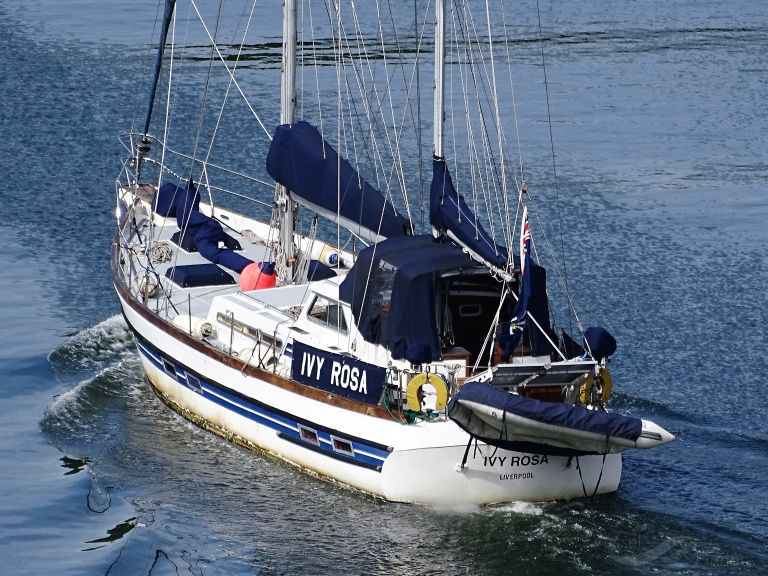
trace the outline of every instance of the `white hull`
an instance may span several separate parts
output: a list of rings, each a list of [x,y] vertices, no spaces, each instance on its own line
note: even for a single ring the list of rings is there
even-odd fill
[[[574,458],[525,454],[472,443],[463,469],[461,464],[470,437],[450,420],[407,425],[394,420],[347,409],[291,390],[303,385],[287,381],[290,386],[276,385],[271,374],[262,379],[218,361],[215,351],[211,354],[202,353],[186,334],[146,312],[139,303],[126,300],[118,290],[125,316],[136,336],[143,367],[154,388],[171,407],[192,421],[236,442],[261,449],[300,467],[376,496],[395,501],[451,506],[516,501],[543,501],[573,498],[613,492],[618,488],[621,474],[621,456],[617,454]],[[317,444],[300,439],[300,427],[316,434]],[[187,373],[194,376],[188,385]]]

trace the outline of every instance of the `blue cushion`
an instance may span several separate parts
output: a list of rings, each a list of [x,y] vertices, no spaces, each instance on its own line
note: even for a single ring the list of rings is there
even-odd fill
[[[230,285],[235,284],[234,278],[215,264],[205,264],[185,265],[173,267],[166,270],[165,276],[179,286],[186,288],[191,287],[213,286],[220,285]]]
[[[181,231],[177,231],[171,236],[171,241],[180,247],[187,252],[197,252],[197,248],[194,239],[194,235],[188,231],[186,234],[182,235]]]
[[[334,270],[318,260],[310,260],[308,267],[308,281],[315,281],[328,279],[337,275]]]

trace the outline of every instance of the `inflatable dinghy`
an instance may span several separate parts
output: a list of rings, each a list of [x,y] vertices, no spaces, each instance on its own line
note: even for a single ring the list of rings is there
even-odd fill
[[[448,407],[448,416],[472,436],[494,446],[534,453],[568,455],[617,453],[630,448],[649,449],[668,443],[674,439],[673,435],[653,422],[619,414],[605,412],[557,402],[546,402],[505,391],[485,382],[467,382],[451,400]]]

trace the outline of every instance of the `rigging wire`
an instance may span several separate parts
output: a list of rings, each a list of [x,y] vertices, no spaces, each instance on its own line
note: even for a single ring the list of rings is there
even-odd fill
[[[387,5],[398,57],[398,67],[402,76],[403,84],[408,86],[402,117],[399,123],[399,129],[395,126],[394,107],[391,103],[393,127],[396,133],[395,147],[397,151],[399,174],[404,197],[406,201],[406,210],[409,220],[413,221],[407,191],[407,187],[401,151],[402,132],[405,126],[405,118],[408,113],[419,143],[419,133],[414,116],[412,102],[410,97],[414,79],[417,78],[419,63],[417,50],[410,82],[406,76],[405,63],[405,56],[407,52],[402,45],[398,32],[398,28],[392,8],[392,1],[388,0]],[[417,14],[414,14],[414,30],[417,31],[418,19]],[[417,145],[420,158],[421,154],[420,145]]]
[[[539,42],[544,82],[549,134],[552,163],[555,197],[555,203],[558,216],[558,228],[560,243],[560,255],[562,263],[562,275],[565,293],[569,303],[572,301],[568,287],[567,266],[565,255],[563,231],[562,214],[560,207],[559,190],[552,124],[549,91],[543,36],[540,5],[538,0],[536,0],[536,4],[538,23]],[[571,303],[570,309],[577,322],[579,328],[583,333],[583,329],[576,313],[575,309]],[[571,315],[570,313],[568,318],[569,326],[569,330],[572,331],[571,320]]]
[[[142,70],[140,83],[138,85],[142,86],[145,85],[150,61],[151,61],[150,54],[152,50],[152,43],[151,41],[147,43],[146,55],[144,61],[144,66]],[[134,100],[134,104],[130,127],[130,132],[133,133],[135,129],[136,118],[139,113],[140,101],[140,91],[137,90]],[[163,4],[164,0],[158,0],[155,18],[150,38],[152,39],[156,38],[157,32],[157,26],[160,19],[160,8]]]
[[[388,101],[394,137],[389,136],[389,126],[384,115],[383,108],[384,103],[380,101],[382,123],[392,160],[387,181],[387,189],[391,191],[391,182],[396,177],[399,185],[406,213],[409,221],[413,221],[405,182],[404,173],[400,151],[400,137],[401,133],[397,128],[398,124],[395,115],[394,103],[392,97],[392,83],[396,70],[390,76],[389,65],[382,24],[380,0],[375,1],[378,25],[378,35],[381,45],[381,52],[386,83],[384,90]],[[398,55],[401,51],[398,38],[395,31],[395,38]]]
[[[408,198],[405,189],[399,142],[404,128],[404,122],[394,124],[394,137],[383,113],[386,102],[382,97],[376,82],[376,68],[371,64],[372,58],[364,41],[364,36],[354,3],[352,9],[359,52],[363,55],[353,56],[351,50],[351,44],[342,19],[339,29],[339,38],[333,40],[340,54],[345,47],[347,58],[342,60],[344,67],[351,67],[362,101],[368,126],[369,139],[366,140],[373,150],[377,180],[380,174],[384,179],[384,186],[380,182],[377,187],[392,201],[391,183],[395,177],[403,190],[403,199],[409,219],[411,217]],[[385,140],[389,145],[392,161],[389,170],[385,169],[385,161],[378,140]],[[391,93],[393,73],[391,77],[387,72],[384,93]],[[367,75],[371,80],[372,89],[367,88],[368,83],[363,80],[362,67],[367,68]],[[415,73],[412,73],[406,97],[409,98],[413,88]],[[331,9],[326,5],[329,20],[334,23],[336,19],[331,16]],[[383,43],[383,35],[380,31],[379,35],[382,39],[382,50],[386,53],[386,47]],[[390,115],[394,118],[394,107],[390,101]],[[376,132],[377,126],[382,132],[382,138],[378,138]],[[345,82],[349,83],[348,75],[344,75]],[[420,38],[419,46],[423,42]]]
[[[265,126],[260,117],[253,108],[239,83],[234,76],[234,74],[227,64],[224,56],[220,51],[213,38],[196,4],[195,0],[190,0],[191,5],[194,9],[203,28],[209,40],[213,43],[217,57],[221,62],[228,73],[232,81],[237,88],[245,103],[251,113],[271,142],[272,136]]]
[[[486,120],[486,112],[481,100],[481,94],[486,102],[490,102],[487,85],[484,80],[488,75],[485,67],[485,77],[476,73],[479,65],[477,59],[482,63],[484,58],[479,36],[467,4],[463,1],[463,9],[464,18],[458,18],[459,25],[458,29],[460,36],[456,41],[460,40],[464,48],[468,76],[474,89],[473,91],[475,111],[480,125],[480,141],[484,156],[489,188],[483,188],[487,203],[490,196],[490,184],[494,181],[496,191],[502,188],[498,172],[494,167],[498,164],[490,142],[489,124]],[[490,208],[487,212],[491,238],[496,236],[496,225],[492,216],[493,212]],[[494,194],[496,202],[496,211],[502,214],[502,209],[498,199],[498,194]],[[510,235],[505,228],[505,224],[502,220],[502,230],[506,240]],[[465,95],[468,122],[470,118],[468,99]],[[467,25],[471,25],[474,36],[469,37]],[[477,45],[478,58],[475,57],[475,45]],[[465,94],[469,92],[465,85]]]
[[[416,119],[414,122],[416,128],[415,132],[416,136],[417,152],[418,179],[419,199],[419,227],[424,228],[424,165],[422,147],[422,142],[421,121],[422,117],[421,110],[421,95],[420,70],[419,60],[421,44],[417,43],[415,59],[416,95]],[[418,6],[419,0],[414,0],[413,4],[414,10],[414,37],[418,38],[418,17],[419,11]]]
[[[339,50],[336,66],[337,80],[337,141],[338,139],[337,149],[341,152],[341,142],[343,126],[343,111],[341,95],[341,78],[343,67],[343,55],[341,50]],[[337,183],[336,187],[337,197],[337,207],[340,213],[341,205],[340,175],[341,171],[341,155],[337,153]],[[340,4],[335,2],[338,31],[339,46],[341,47],[342,41],[342,25]],[[340,246],[340,218],[337,218],[336,226],[337,232],[337,239],[336,246]]]
[[[230,76],[219,111],[205,158],[202,163],[201,175],[201,179],[204,177],[206,181],[206,187],[208,190],[212,208],[213,206],[213,199],[210,192],[212,188],[208,182],[208,166],[213,147],[216,140],[233,82]],[[256,4],[256,0],[251,3],[251,9],[243,33],[242,39],[239,44],[237,54],[233,68],[233,77],[238,67],[245,42],[252,20]],[[242,15],[240,19],[244,19]]]
[[[493,41],[489,0],[486,0],[485,4],[486,8],[486,21],[488,38],[492,88],[494,109],[495,113],[494,117],[495,127],[497,134],[498,155],[499,161],[502,199],[504,204],[504,210],[502,214],[506,215],[507,221],[507,231],[510,232],[508,217],[509,219],[509,204],[507,194],[505,165],[505,161],[503,141],[504,139],[499,107]],[[511,235],[507,235],[507,242],[511,243]]]
[[[323,118],[320,94],[319,67],[317,64],[318,60],[317,49],[318,42],[315,36],[314,27],[314,21],[312,7],[312,1],[310,0],[308,6],[311,43],[313,58],[317,99],[318,119],[318,127],[321,134],[323,133]]]
[[[173,17],[171,23],[171,39],[170,48],[171,52],[168,76],[168,86],[163,137],[162,148],[160,163],[161,170],[158,176],[158,190],[160,189],[163,173],[162,169],[165,165],[166,149],[168,140],[171,111],[171,99],[173,79],[175,44],[176,18],[176,12],[174,9]],[[150,218],[150,238],[154,237],[154,218]],[[167,296],[168,300],[170,300],[173,287],[170,285]],[[178,251],[174,261],[175,267],[178,257]]]
[[[220,29],[221,16],[224,0],[219,0],[213,39],[211,49],[210,56],[208,59],[208,67],[204,84],[202,100],[198,119],[198,123],[192,149],[192,159],[190,167],[189,182],[193,182],[194,171],[194,167],[196,160],[196,155],[204,120],[208,102],[208,94],[212,72],[214,59],[214,51],[218,41],[218,36]],[[209,200],[213,206],[213,200],[210,196],[209,190]]]
[[[513,116],[519,161],[520,178],[520,182],[515,181],[518,188],[524,187],[525,183],[525,175],[521,137],[521,132],[518,119],[517,103],[512,71],[512,63],[513,59],[510,47],[509,37],[507,32],[508,28],[505,9],[505,1],[501,2],[502,25],[504,30],[504,44],[507,57],[507,64],[510,92],[512,103]]]
[[[490,115],[494,120],[494,128],[498,131],[498,126],[495,122],[495,117],[490,111],[486,113],[480,99],[481,93],[488,108],[492,107],[497,99],[489,94],[488,84],[492,83],[480,35],[479,28],[476,24],[467,4],[466,15],[469,28],[472,34],[468,43],[469,48],[476,47],[471,51],[473,64],[479,62],[472,67],[472,76],[476,97],[476,103],[480,111],[483,154],[485,161],[486,179],[488,186],[486,193],[486,204],[491,196],[491,191],[496,190],[492,197],[496,204],[495,208],[497,213],[504,214],[499,197],[500,190],[504,194],[506,187],[499,173],[499,166],[502,166],[502,161],[497,161],[492,145],[489,124],[486,119],[486,115]],[[510,231],[506,229],[506,221],[502,219],[500,224],[506,245],[510,245],[512,240]],[[492,223],[492,234],[495,238],[495,222],[491,216],[490,206],[486,206],[489,216],[489,223]],[[484,74],[474,74],[475,69],[480,69]],[[491,183],[495,183],[495,187],[491,189]],[[506,197],[502,201],[506,206]],[[479,56],[473,55],[476,50]]]

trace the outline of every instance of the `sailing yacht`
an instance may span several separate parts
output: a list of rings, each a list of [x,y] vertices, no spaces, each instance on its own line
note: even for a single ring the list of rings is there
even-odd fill
[[[255,2],[244,6],[240,41],[224,45],[220,10],[214,23],[206,22],[193,0],[189,11],[198,21],[210,47],[208,75],[197,97],[200,117],[191,152],[178,152],[169,141],[174,111],[182,105],[172,82],[187,80],[177,67],[198,60],[174,35],[183,28],[175,0],[165,0],[144,125],[121,138],[127,153],[117,184],[117,230],[112,245],[111,265],[115,288],[149,383],[161,400],[188,420],[235,443],[267,453],[320,476],[387,500],[442,505],[554,500],[610,493],[619,487],[624,449],[656,447],[674,438],[653,422],[606,411],[612,383],[607,364],[617,345],[605,328],[587,328],[580,341],[554,329],[545,267],[536,261],[527,183],[508,166],[495,71],[495,33],[488,2],[480,6],[483,18],[468,22],[467,3],[435,2],[434,14],[417,16],[411,43],[377,22],[372,42],[354,3],[329,2],[298,8],[295,0],[284,0],[279,123],[267,133],[268,151],[250,162],[264,167],[257,177],[212,161],[230,151],[218,132],[230,97],[242,98],[253,117],[255,135],[266,126],[248,96],[248,34],[253,26]],[[420,158],[422,121],[407,129],[420,97],[414,86],[428,48],[434,55],[432,167],[427,227],[405,194],[416,179],[405,167],[409,159]],[[462,116],[446,112],[446,54],[460,73],[464,104],[480,106]],[[467,120],[465,162],[453,171],[445,145],[448,118]],[[307,101],[325,102],[321,81],[337,92],[329,114],[311,112]],[[309,80],[296,87],[300,62],[315,75],[317,92],[312,98]],[[206,114],[216,119],[204,145],[201,125]],[[329,20],[330,38],[317,36],[319,15]],[[225,92],[220,108],[211,115],[214,87]],[[273,188],[266,199],[249,193],[263,183]],[[165,111],[153,111],[165,87]],[[434,20],[435,37],[427,41],[425,31]],[[221,70],[223,81],[212,81],[213,69]],[[356,89],[362,103],[351,104]]]

